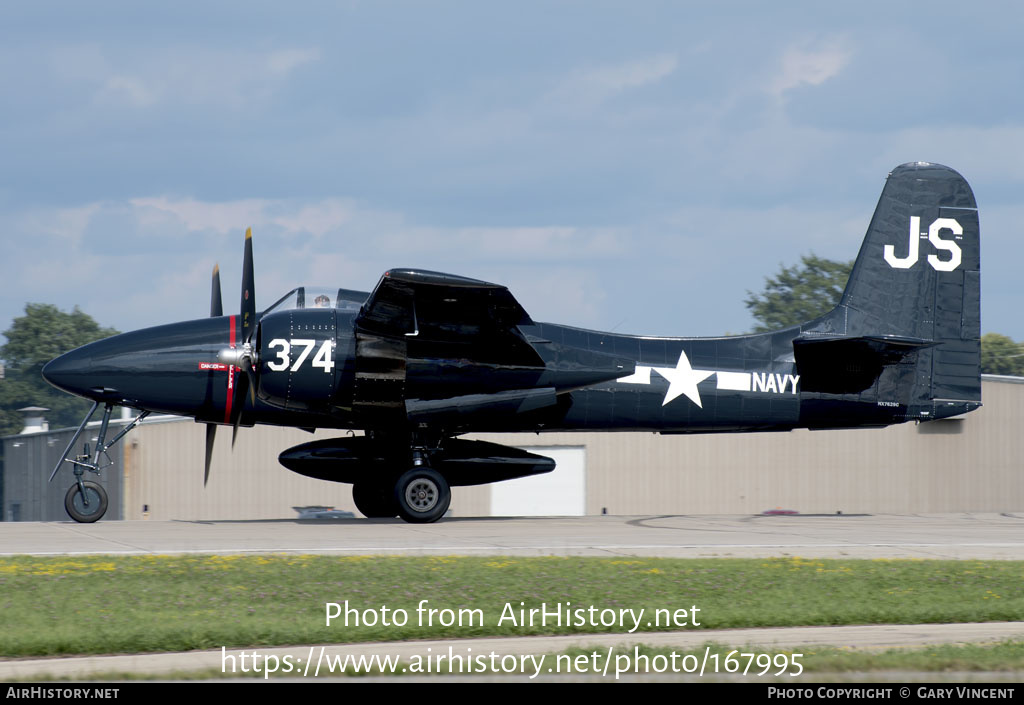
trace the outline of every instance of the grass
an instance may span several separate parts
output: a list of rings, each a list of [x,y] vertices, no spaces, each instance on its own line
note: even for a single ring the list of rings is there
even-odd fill
[[[811,672],[863,672],[892,670],[900,671],[941,672],[1018,672],[1024,670],[1024,642],[1009,640],[997,644],[977,645],[937,645],[912,649],[891,649],[883,651],[855,651],[836,649],[819,649],[809,650],[804,659],[806,668]]]
[[[523,558],[252,555],[204,556],[144,556],[124,557],[21,557],[0,559],[0,656],[21,656],[185,650],[208,648],[386,640],[626,631],[619,627],[497,624],[506,604],[518,609],[570,602],[572,607],[645,610],[639,632],[657,629],[652,610],[699,608],[697,628],[1018,620],[1024,618],[1024,561],[948,561],[757,559]],[[360,610],[405,609],[409,620],[404,626],[345,626],[341,618],[325,625],[325,603],[346,601]],[[420,624],[417,604],[428,599],[427,608],[478,609],[484,623],[459,626]]]

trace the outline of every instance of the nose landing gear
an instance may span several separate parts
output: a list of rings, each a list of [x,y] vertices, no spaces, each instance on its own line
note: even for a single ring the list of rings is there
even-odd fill
[[[68,490],[65,496],[65,508],[70,517],[79,523],[91,523],[100,519],[108,509],[108,496],[103,486],[96,482],[83,480],[84,471],[88,470],[98,476],[101,469],[112,464],[105,452],[125,435],[151,412],[143,411],[107,444],[106,437],[113,405],[110,401],[105,404],[101,425],[96,441],[95,451],[90,457],[89,444],[85,444],[84,453],[72,460],[66,457],[81,435],[99,405],[100,401],[96,401],[72,438],[49,478],[51,482],[64,462],[73,463],[76,482]],[[108,462],[103,467],[99,465],[101,455],[106,456]]]

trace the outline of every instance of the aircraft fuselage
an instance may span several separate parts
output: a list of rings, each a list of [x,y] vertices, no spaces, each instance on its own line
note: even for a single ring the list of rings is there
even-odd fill
[[[467,413],[458,418],[425,416],[426,422],[450,432],[599,430],[685,433],[890,424],[913,418],[937,418],[969,410],[928,404],[913,408],[894,395],[899,384],[878,385],[846,395],[805,392],[795,363],[793,340],[801,334],[800,326],[773,333],[717,338],[661,338],[605,333],[546,323],[523,326],[523,332],[546,364],[541,367],[417,357],[410,343],[400,382],[402,397],[428,403],[489,396],[507,389],[551,391],[551,397],[510,414]],[[230,424],[232,393],[241,370],[217,361],[218,352],[231,345],[232,315],[170,324],[119,335],[82,347],[51,362],[43,372],[52,383],[74,394],[163,413],[191,416],[199,421]],[[408,408],[380,415],[359,399],[354,314],[312,310],[308,328],[289,329],[290,338],[265,339],[256,400],[246,396],[241,418],[242,425],[266,424],[318,428],[361,429],[394,428],[393,418],[408,414]],[[316,352],[326,344],[331,358],[316,361]],[[807,405],[813,405],[818,415],[807,419]],[[287,341],[288,355],[281,354],[285,346],[272,340]]]

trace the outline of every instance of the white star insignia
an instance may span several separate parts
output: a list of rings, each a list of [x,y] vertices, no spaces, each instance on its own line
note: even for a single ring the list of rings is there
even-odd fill
[[[669,381],[669,386],[663,402],[663,406],[684,394],[701,409],[702,404],[697,387],[697,384],[714,374],[714,370],[693,370],[687,357],[685,351],[681,351],[679,359],[675,368],[669,368],[653,367],[655,371]]]

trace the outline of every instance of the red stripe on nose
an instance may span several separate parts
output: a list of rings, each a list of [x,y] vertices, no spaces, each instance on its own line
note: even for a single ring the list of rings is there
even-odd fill
[[[235,366],[228,366],[227,394],[225,408],[224,424],[231,424],[231,414],[233,402],[234,378],[235,370]],[[230,323],[229,344],[233,350],[236,346],[236,316],[229,316]]]

